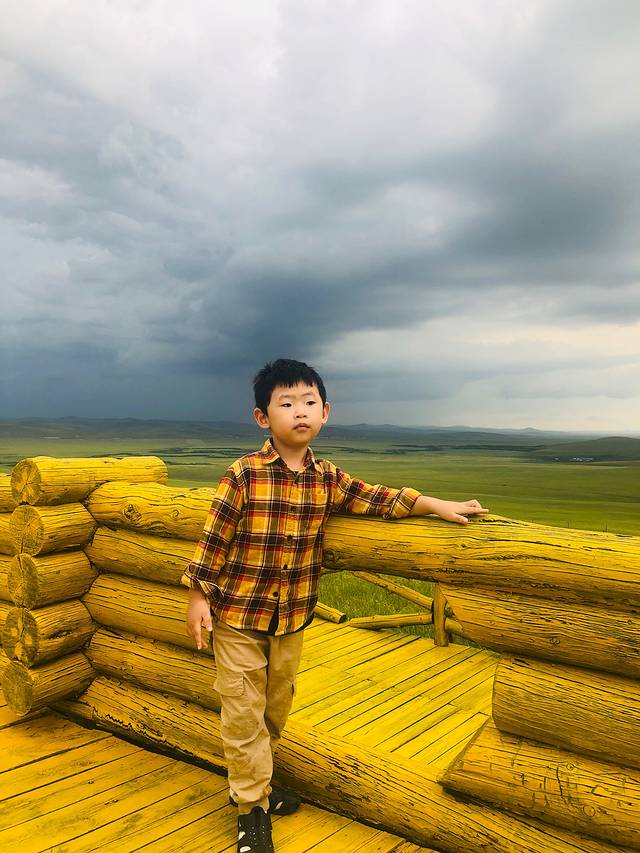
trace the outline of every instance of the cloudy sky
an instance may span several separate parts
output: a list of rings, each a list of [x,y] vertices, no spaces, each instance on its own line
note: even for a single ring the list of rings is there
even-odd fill
[[[247,418],[251,408],[250,378],[265,361],[282,356],[308,361],[324,375],[336,421],[640,431],[639,165],[640,161],[640,5],[634,0],[238,0],[232,4],[193,0],[21,0],[4,13],[0,25],[0,359],[0,417],[63,416],[207,419]]]

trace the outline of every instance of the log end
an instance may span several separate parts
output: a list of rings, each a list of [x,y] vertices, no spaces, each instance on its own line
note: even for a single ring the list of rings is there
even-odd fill
[[[13,496],[17,504],[36,504],[42,499],[41,477],[36,460],[43,457],[27,458],[20,461],[14,466],[11,476],[11,487]]]
[[[23,664],[12,660],[6,668],[2,680],[2,691],[9,707],[16,715],[23,716],[31,710],[33,705],[33,684],[30,672]]]
[[[9,533],[11,541],[17,552],[23,551],[29,554],[38,554],[44,545],[44,529],[41,516],[33,506],[27,505],[21,505],[14,510],[9,521]]]

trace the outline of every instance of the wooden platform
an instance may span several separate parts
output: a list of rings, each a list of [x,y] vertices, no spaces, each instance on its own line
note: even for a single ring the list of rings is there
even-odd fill
[[[52,712],[17,720],[0,699],[0,850],[43,851],[203,851],[235,851],[236,811],[228,804],[226,780],[212,772],[144,749],[99,729],[88,729]],[[389,631],[375,632],[316,620],[307,632],[293,715],[300,720],[380,752],[390,752],[409,760],[445,768],[489,716],[496,654],[459,645],[437,648],[430,640]],[[278,853],[356,853],[415,853],[427,850],[395,836],[306,804],[295,815],[274,819],[274,840]]]

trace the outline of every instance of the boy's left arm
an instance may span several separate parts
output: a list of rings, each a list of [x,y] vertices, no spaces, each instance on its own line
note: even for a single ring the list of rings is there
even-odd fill
[[[468,523],[468,515],[480,515],[488,513],[488,509],[482,507],[478,500],[472,499],[462,502],[449,501],[423,495],[419,495],[409,515],[420,515],[435,514],[444,520],[464,524]]]

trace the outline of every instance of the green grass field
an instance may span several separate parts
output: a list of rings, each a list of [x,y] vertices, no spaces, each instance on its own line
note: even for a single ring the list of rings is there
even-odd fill
[[[537,523],[640,536],[640,466],[636,460],[611,464],[531,461],[527,454],[511,451],[403,452],[383,440],[365,444],[355,441],[332,444],[320,440],[314,446],[317,455],[327,457],[351,474],[371,482],[397,487],[411,485],[426,494],[454,500],[476,497],[495,514]],[[4,440],[0,447],[0,471],[9,472],[18,459],[29,456],[46,455],[63,457],[137,454],[159,456],[169,465],[169,485],[179,487],[214,487],[230,462],[238,456],[259,446],[259,441],[230,438],[219,442],[155,440],[29,439]],[[414,611],[414,606],[347,574],[325,576],[321,582],[321,599],[351,616]],[[429,594],[432,585],[417,580],[404,582]],[[408,628],[412,633],[429,634],[429,628]]]

